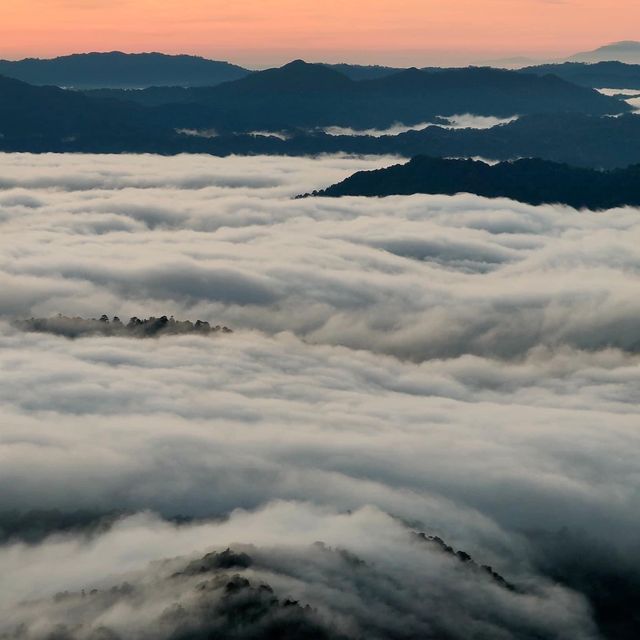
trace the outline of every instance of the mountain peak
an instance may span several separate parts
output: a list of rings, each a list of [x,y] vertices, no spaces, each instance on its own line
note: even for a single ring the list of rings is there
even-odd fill
[[[281,69],[302,68],[310,67],[315,66],[311,63],[309,63],[302,59],[296,59],[282,66]]]
[[[254,73],[243,79],[227,85],[230,90],[237,91],[255,90],[274,91],[323,91],[348,87],[354,84],[346,75],[323,64],[310,63],[299,59],[288,63],[278,68],[274,68]]]

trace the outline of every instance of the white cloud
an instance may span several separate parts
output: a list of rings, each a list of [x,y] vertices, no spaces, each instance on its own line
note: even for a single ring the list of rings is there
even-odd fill
[[[581,598],[565,589],[554,591],[540,565],[540,554],[568,563],[574,552],[558,542],[552,551],[529,532],[568,529],[588,549],[602,544],[612,551],[601,564],[615,575],[620,551],[628,571],[640,573],[634,545],[640,532],[637,401],[640,378],[639,332],[640,215],[632,209],[593,213],[463,195],[373,199],[290,199],[293,195],[328,185],[356,170],[390,164],[398,159],[329,157],[321,159],[16,155],[0,155],[0,369],[7,372],[0,387],[0,511],[36,509],[146,511],[205,519],[181,529],[147,516],[135,516],[89,542],[73,536],[28,546],[0,545],[0,607],[11,608],[16,599],[120,580],[120,573],[142,570],[148,561],[239,543],[254,545],[266,564],[289,554],[295,558],[268,575],[277,586],[358,625],[367,607],[337,612],[330,569],[317,568],[318,581],[295,574],[315,539],[375,560],[384,581],[406,569],[410,586],[430,574],[429,599],[454,603],[444,612],[490,610],[508,638],[515,621],[542,637],[589,637],[593,624]],[[13,318],[60,313],[90,316],[170,315],[232,326],[235,334],[206,337],[187,335],[145,340],[99,337],[71,340],[55,335],[20,332],[10,325]],[[498,600],[491,588],[477,593],[451,568],[425,569],[418,560],[398,519],[442,538],[522,585],[531,598]],[[401,598],[389,619],[414,606]],[[346,579],[345,593],[357,594],[356,584]],[[210,521],[240,508],[228,521]],[[150,602],[166,603],[155,590]],[[65,604],[54,615],[71,615]]]

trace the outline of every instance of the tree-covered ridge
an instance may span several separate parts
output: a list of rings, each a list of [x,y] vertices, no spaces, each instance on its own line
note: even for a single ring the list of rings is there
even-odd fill
[[[228,327],[219,325],[211,326],[210,322],[199,320],[194,322],[177,320],[172,316],[151,317],[143,319],[134,316],[125,324],[119,317],[115,316],[110,320],[106,314],[98,318],[69,317],[60,314],[49,318],[32,318],[16,322],[16,326],[26,331],[49,333],[72,338],[94,335],[143,338],[148,337],[159,337],[165,335],[190,334],[208,335],[216,333],[233,333]]]
[[[453,195],[457,193],[469,193],[491,198],[503,197],[535,205],[550,203],[564,204],[577,208],[606,209],[628,205],[640,207],[640,165],[618,170],[604,171],[577,167],[535,159],[526,159],[492,165],[481,161],[442,159],[423,156],[417,156],[407,163],[378,170],[358,172],[342,182],[312,194],[325,197],[410,195],[415,193]]]

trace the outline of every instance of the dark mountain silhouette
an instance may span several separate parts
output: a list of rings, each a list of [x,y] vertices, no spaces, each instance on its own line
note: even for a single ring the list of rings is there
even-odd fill
[[[451,160],[418,156],[407,163],[379,170],[358,172],[345,180],[313,195],[325,197],[410,195],[418,193],[451,195],[464,192],[492,198],[504,197],[535,205],[546,203],[561,203],[577,208],[604,209],[627,205],[640,206],[640,165],[613,171],[599,171],[534,159],[527,159],[490,165],[484,162],[472,160]]]
[[[141,107],[116,101],[99,101],[90,99],[82,94],[53,87],[36,87],[14,79],[0,77],[0,143],[5,150],[63,150],[66,144],[71,151],[84,144],[98,147],[107,140],[114,151],[127,140],[136,140],[138,145],[144,145],[159,134],[158,130],[147,123]]]
[[[169,55],[157,53],[128,54],[120,52],[98,53],[77,54],[50,59],[26,59],[18,61],[0,61],[0,74],[37,85],[52,85],[77,88],[137,88],[153,86],[210,86],[244,77],[251,73],[246,69],[229,63],[210,60],[199,57],[186,55]]]
[[[454,95],[454,101],[473,103],[473,96],[483,92],[465,80],[493,75],[485,70],[458,70],[452,76],[448,72],[426,73],[414,69],[381,80],[355,82],[321,65],[311,67],[313,77],[322,89],[308,89],[307,64],[297,63],[265,75],[260,74],[215,88],[197,89],[170,89],[183,95],[216,94],[210,105],[185,102],[149,107],[130,100],[112,99],[91,91],[87,94],[50,87],[37,87],[0,76],[0,149],[6,151],[145,152],[167,154],[186,152],[226,155],[234,153],[303,155],[334,152],[467,157],[480,156],[501,160],[526,156],[596,167],[618,167],[640,162],[640,117],[631,114],[613,118],[591,116],[571,110],[565,101],[556,101],[557,112],[524,116],[512,123],[485,130],[449,130],[438,127],[378,138],[363,136],[329,136],[317,130],[324,123],[354,125],[400,120],[405,108],[419,121],[428,118],[429,100],[438,103]],[[574,96],[587,96],[586,104],[572,106],[616,110],[631,109],[625,102],[553,78],[551,85],[559,85]],[[540,82],[546,87],[548,77],[497,71],[501,83],[524,87],[518,97],[525,97]],[[431,88],[442,82],[455,87],[451,91],[409,90],[411,77]],[[221,135],[211,138],[182,134],[181,128],[218,129]],[[251,135],[252,130],[287,130],[290,139]],[[505,93],[496,90],[484,92],[487,100]],[[435,83],[424,80],[423,76],[440,76]],[[147,90],[121,93],[148,94]],[[363,94],[358,87],[370,85]]]
[[[533,73],[539,75],[553,74],[575,84],[588,87],[597,88],[640,89],[640,64],[627,64],[620,62],[610,61],[591,64],[572,62],[557,64],[551,64],[528,67],[520,70],[524,73]]]
[[[572,62],[586,62],[590,63],[606,61],[619,61],[634,64],[640,63],[640,42],[634,41],[622,41],[609,44],[598,48],[592,51],[578,53],[567,59]]]
[[[214,95],[237,96],[244,94],[286,92],[318,92],[348,90],[353,87],[353,82],[343,74],[322,64],[310,64],[300,60],[295,60],[279,68],[273,68],[258,72],[232,83],[228,83],[214,91]]]
[[[255,72],[237,81],[225,83],[220,86],[194,87],[188,88],[175,86],[171,87],[150,87],[142,91],[118,90],[99,90],[88,92],[93,97],[106,97],[136,102],[148,106],[180,104],[193,104],[210,107],[224,104],[232,100],[246,100],[265,97],[275,99],[282,94],[311,94],[340,92],[352,89],[356,85],[347,76],[325,65],[319,64],[307,64],[299,59],[281,67]],[[238,108],[245,108],[244,104],[238,104]]]
[[[310,129],[335,125],[357,128],[385,128],[397,122],[413,124],[444,116],[467,113],[478,115],[506,117],[516,114],[569,112],[600,115],[630,111],[629,105],[616,99],[601,95],[590,89],[578,86],[551,75],[542,76],[485,68],[448,69],[436,72],[410,69],[377,79],[354,81],[336,70],[322,65],[295,61],[280,68],[257,72],[240,80],[206,88],[154,88],[142,91],[102,93],[98,96],[137,102],[146,106],[156,106],[155,121],[159,124],[176,128],[215,129],[220,132],[241,132],[303,128]]]

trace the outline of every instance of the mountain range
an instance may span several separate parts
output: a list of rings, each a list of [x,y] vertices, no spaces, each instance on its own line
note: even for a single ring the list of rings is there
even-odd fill
[[[417,156],[407,163],[378,170],[358,172],[345,180],[313,195],[328,197],[353,196],[381,196],[421,194],[438,194],[453,195],[464,192],[491,198],[503,197],[535,205],[547,203],[564,204],[577,208],[606,209],[628,205],[640,206],[640,165],[612,171],[599,171],[534,159],[527,159],[491,165],[481,161],[469,160],[455,160]]]
[[[159,126],[171,126],[177,129],[215,130],[219,133],[289,130],[299,128],[310,129],[337,126],[357,129],[386,128],[398,122],[413,124],[432,121],[437,117],[468,113],[484,116],[508,117],[518,114],[570,112],[603,115],[629,111],[630,107],[622,102],[550,75],[541,76],[487,68],[476,68],[429,70],[408,69],[372,79],[355,81],[335,69],[323,65],[295,61],[282,67],[254,73],[242,79],[213,87],[173,88],[156,87],[140,91],[103,90],[89,93],[91,97],[131,102],[155,108],[149,115]]]
[[[225,61],[216,61],[193,55],[169,55],[155,52],[134,54],[115,51],[74,54],[49,59],[31,58],[16,61],[0,59],[0,74],[36,85],[50,85],[80,89],[136,89],[152,87],[185,87],[212,86],[246,77],[254,71]],[[592,63],[616,61],[633,64],[640,64],[640,42],[627,41],[606,45],[593,51],[576,54],[565,60],[556,61],[551,67],[566,61],[571,62]],[[356,81],[379,78],[404,70],[403,68],[374,65],[369,66],[343,63],[325,65]],[[506,59],[483,61],[478,65],[503,68],[546,67],[526,57],[520,56]]]
[[[158,53],[128,54],[120,52],[96,53],[76,54],[49,59],[39,59],[31,58],[18,61],[0,60],[0,74],[36,85],[52,85],[79,89],[96,88],[140,88],[152,86],[211,86],[245,77],[250,71],[233,64],[187,55],[169,55]]]
[[[193,152],[226,155],[236,153],[262,153],[300,155],[332,152],[451,156],[480,156],[500,160],[522,157],[535,157],[595,167],[615,167],[640,161],[640,120],[624,101],[550,75],[481,68],[430,70],[411,69],[367,80],[354,81],[333,67],[296,61],[281,68],[263,71],[214,87],[172,88],[160,87],[143,90],[105,90],[84,92],[32,85],[0,76],[0,150],[9,151],[153,152],[166,154]],[[453,130],[435,125],[393,136],[328,135],[322,130],[335,125],[353,129],[384,128],[397,122],[446,124],[442,117],[468,112],[495,117],[521,116],[514,122],[484,130],[465,129]],[[622,115],[616,118],[602,117],[611,114]]]
[[[266,72],[222,86],[227,97],[226,107],[184,103],[150,106],[51,87],[37,87],[18,81],[0,77],[0,151],[145,152],[153,153],[264,154],[306,155],[323,153],[396,154],[408,157],[420,154],[447,157],[468,157],[479,156],[500,160],[522,157],[535,157],[593,167],[617,167],[640,162],[640,117],[630,114],[615,118],[599,116],[604,111],[629,111],[630,107],[623,101],[556,79],[505,71],[461,70],[455,72],[458,104],[471,104],[478,92],[470,80],[482,77],[505,78],[507,88],[515,77],[515,95],[518,100],[534,87],[559,85],[570,99],[556,101],[556,112],[525,115],[510,123],[486,129],[451,129],[435,126],[400,134],[377,137],[358,135],[331,136],[316,129],[323,120],[314,120],[313,100],[333,107],[333,117],[337,118],[344,106],[336,96],[353,82],[337,72],[310,65],[311,76],[298,75],[308,66],[294,65],[293,78],[284,69],[289,85],[284,84],[282,74]],[[276,116],[289,133],[284,136],[253,133],[253,129],[243,132],[198,135],[178,130],[180,122],[197,120],[203,128],[214,127],[226,117],[236,125],[250,126],[254,115],[258,124],[263,113]],[[374,82],[379,90],[379,102],[385,104],[385,90],[389,96],[385,111],[379,112],[380,104],[372,108],[373,114],[384,114],[387,122],[395,118],[394,106],[402,104],[410,92],[400,88],[408,79],[404,73]],[[442,98],[435,92],[424,96],[425,111],[413,113],[416,118],[428,117],[435,108],[429,106],[428,97],[436,104]],[[306,90],[318,73],[329,73],[322,89]],[[414,71],[411,76],[446,79],[452,76],[448,73],[430,74]],[[297,107],[277,112],[273,104],[281,104],[287,100]],[[370,122],[370,114],[360,121],[357,111],[347,123]],[[233,116],[234,103],[242,119]],[[536,100],[531,99],[529,108],[536,109]],[[312,109],[302,110],[304,104],[311,104]],[[450,96],[445,83],[444,97]],[[496,95],[486,91],[488,99]],[[294,126],[306,122],[312,126]]]

